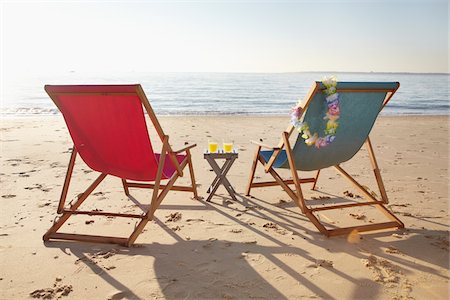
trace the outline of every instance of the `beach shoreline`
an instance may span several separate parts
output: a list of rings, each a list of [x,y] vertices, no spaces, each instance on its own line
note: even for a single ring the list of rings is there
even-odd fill
[[[227,176],[238,194],[238,201],[232,201],[222,186],[211,203],[193,200],[190,193],[170,192],[157,211],[155,220],[149,223],[132,248],[84,243],[57,242],[43,243],[42,236],[53,222],[70,154],[72,143],[62,117],[58,116],[2,118],[0,122],[1,164],[0,174],[2,210],[0,222],[0,299],[44,298],[46,294],[54,298],[71,299],[101,298],[106,299],[237,299],[258,297],[264,299],[334,298],[339,299],[398,299],[411,297],[417,299],[448,299],[449,261],[449,116],[379,116],[370,135],[390,202],[388,206],[405,224],[405,230],[390,230],[364,234],[356,240],[341,237],[325,238],[305,217],[280,187],[269,187],[252,190],[252,198],[244,195],[255,147],[250,141],[262,139],[265,144],[275,145],[288,125],[290,116],[157,116],[173,147],[180,148],[187,142],[198,144],[192,151],[194,168],[200,196],[207,198],[206,190],[215,176],[202,156],[209,140],[232,141],[239,150],[239,157]],[[132,213],[137,207],[124,196],[120,180],[110,178],[96,190],[86,207]],[[115,218],[98,218],[86,216],[76,218],[63,230],[127,236],[134,225]],[[306,184],[303,192],[311,205],[321,196],[354,201],[343,194],[347,191],[358,194],[352,187],[332,170],[325,170],[318,183],[318,191],[311,191]],[[357,224],[368,223],[379,217],[373,212],[359,208],[321,215],[322,219],[337,226],[350,222]],[[344,163],[346,170],[375,191],[375,187],[367,152],[364,148],[351,161]],[[96,175],[80,161],[75,169],[69,199],[84,189]],[[150,192],[132,189],[131,193],[141,204],[148,204]],[[258,168],[257,180],[272,179]],[[150,132],[155,151],[160,147],[155,134]],[[180,213],[180,220],[170,220],[173,213]],[[289,171],[279,173],[289,178]],[[189,178],[182,178],[181,183],[187,183]]]

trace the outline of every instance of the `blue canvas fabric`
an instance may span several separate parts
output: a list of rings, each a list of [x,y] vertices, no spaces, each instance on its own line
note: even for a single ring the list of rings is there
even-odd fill
[[[284,164],[287,160],[286,150],[282,150],[275,161],[273,165],[274,168],[278,168],[284,165]],[[272,150],[264,150],[260,151],[260,154],[263,158],[265,162],[268,162],[274,151]]]
[[[309,171],[321,169],[342,163],[352,158],[359,150],[367,138],[382,107],[383,101],[388,93],[384,91],[382,92],[339,92],[340,98],[340,112],[339,125],[333,142],[327,146],[318,149],[314,146],[310,146],[306,145],[303,138],[299,134],[293,149],[293,153],[297,170]],[[323,119],[327,111],[327,107],[324,94],[320,91],[313,96],[303,119],[309,124],[311,134],[317,132],[319,136],[325,136],[324,130],[328,121]],[[338,82],[337,89],[351,89],[368,90],[379,89],[384,90],[388,89],[392,90],[398,87],[398,83],[394,82],[374,82],[370,83],[350,82]],[[289,168],[289,164],[285,153],[278,158],[274,167],[279,168]],[[319,82],[321,89],[324,89],[323,85]]]

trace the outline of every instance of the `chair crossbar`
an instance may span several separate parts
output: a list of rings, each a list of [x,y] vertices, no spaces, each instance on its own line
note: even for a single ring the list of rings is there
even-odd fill
[[[311,208],[310,209],[311,212],[327,210],[340,209],[358,206],[375,205],[381,205],[384,203],[380,201],[371,201],[369,202],[365,202],[351,203],[336,205],[331,206],[327,206]]]
[[[397,227],[398,228],[402,228],[403,226],[397,222],[391,221],[392,222],[387,222],[372,224],[354,226],[329,230],[327,230],[328,236],[336,236],[341,235],[348,234],[355,230],[359,232],[378,230]]]
[[[144,216],[145,215],[134,214],[114,213],[110,212],[94,211],[83,211],[67,210],[63,210],[63,213],[71,214],[75,215],[79,214],[80,215],[87,215],[92,216],[90,215],[99,216],[106,216],[117,217],[136,218],[143,218]]]
[[[263,182],[253,182],[251,185],[251,187],[260,187],[273,186],[277,186],[280,184],[276,181],[265,181]],[[302,178],[304,179],[300,179],[300,183],[311,183],[315,182],[315,178]],[[295,184],[294,181],[295,180],[284,180],[282,181],[286,184]]]
[[[49,235],[48,238],[54,240],[67,240],[87,242],[98,243],[104,243],[113,244],[126,245],[128,240],[127,238],[123,238],[108,236],[89,235],[81,234],[76,234],[60,233],[56,232]]]
[[[155,186],[154,184],[144,183],[140,183],[128,182],[126,183],[128,187],[141,188],[153,189]],[[172,186],[170,190],[179,191],[193,192],[194,190],[194,188],[189,186]],[[162,189],[166,188],[167,185],[160,184],[158,189]]]

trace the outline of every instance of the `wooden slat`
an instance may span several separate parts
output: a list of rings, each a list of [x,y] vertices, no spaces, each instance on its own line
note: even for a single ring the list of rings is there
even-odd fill
[[[289,141],[289,133],[287,132],[283,132],[284,142],[285,147],[287,156],[289,163],[290,168],[292,177],[295,185],[295,191],[297,198],[296,196],[295,202],[299,207],[303,213],[305,213],[307,209],[306,203],[305,203],[303,195],[301,188],[300,180],[297,171],[297,169],[293,155],[293,154]]]
[[[375,205],[379,205],[383,203],[380,201],[376,202],[372,201],[368,202],[351,203],[338,205],[328,206],[318,207],[312,208],[309,210],[313,212],[327,210],[340,209],[358,206]]]
[[[125,194],[128,196],[130,196],[130,195],[127,182],[125,179],[122,179],[122,182]]]
[[[316,174],[313,186],[312,186],[311,190],[315,190],[317,183],[320,173],[321,169],[319,169]]]
[[[264,182],[258,182],[252,183],[252,187],[260,187],[273,186],[277,186],[280,184],[276,181],[266,181]],[[313,178],[302,178],[304,179],[299,179],[299,182],[302,183],[310,183],[315,182],[315,179]],[[294,180],[284,180],[282,181],[286,184],[294,184]]]
[[[252,187],[253,182],[256,169],[258,161],[259,154],[262,146],[258,145],[255,153],[253,159],[252,165],[249,176],[246,192],[246,196],[250,196],[250,192]]]
[[[237,158],[238,156],[238,152],[236,152],[233,148],[233,152],[219,152],[215,153],[207,152],[204,153],[204,159],[210,158],[215,159],[228,159]]]
[[[49,239],[66,240],[70,240],[87,242],[100,243],[106,243],[113,244],[126,245],[128,240],[127,238],[122,238],[107,236],[88,235],[80,234],[57,233],[51,233],[53,234],[49,235]]]
[[[273,147],[261,142],[257,141],[251,140],[251,143],[266,149],[273,150],[278,150],[281,149],[277,147]]]
[[[175,153],[178,154],[178,153],[186,151],[197,146],[196,144],[191,144],[189,145],[188,145],[180,149],[172,151]]]
[[[383,109],[387,104],[399,88],[400,87],[400,83],[397,82],[397,86],[392,92],[388,93],[387,94],[385,99],[383,103],[383,105],[381,109]]]
[[[276,181],[268,181],[264,182],[255,182],[251,184],[252,189],[254,186],[255,188],[260,187],[275,186],[279,186],[279,183]],[[286,184],[294,184],[293,180],[284,180],[282,181]]]
[[[383,205],[377,205],[376,207],[387,217],[393,221],[398,223],[399,224],[399,228],[404,228],[404,225],[402,221],[398,218]]]
[[[61,213],[63,211],[70,183],[76,159],[77,153],[77,151],[74,144],[72,151],[69,162],[63,187],[60,199],[57,210],[57,213]]]
[[[272,168],[271,169],[270,167],[269,172],[279,184],[287,193],[295,203],[297,200],[297,198],[295,194],[290,187],[283,182],[283,180],[279,174]],[[264,165],[265,163],[261,157],[259,156],[258,158],[260,162]]]
[[[153,195],[149,210],[146,214],[145,218],[142,219],[135,228],[133,232],[130,236],[125,246],[131,246],[145,227],[148,222],[152,219],[155,212],[166,195],[171,189],[174,183],[179,177],[179,173],[174,173],[167,184],[165,189],[163,189],[159,195]],[[182,169],[187,165],[187,161],[186,159],[180,164]]]
[[[155,186],[154,184],[140,183],[136,183],[128,182],[127,185],[128,187],[141,188],[153,189]],[[180,191],[193,192],[193,188],[188,186],[173,186],[172,185],[171,190],[176,191]],[[165,185],[159,185],[159,189],[163,189],[167,186]]]
[[[402,227],[400,226],[402,225],[397,222],[384,222],[382,223],[370,224],[350,227],[333,229],[334,230],[328,230],[328,235],[331,236],[335,236],[347,234],[351,233],[353,230],[357,230],[359,232],[363,232],[367,231],[378,230],[396,227]]]
[[[276,149],[273,153],[271,157],[265,166],[265,171],[267,174],[272,167],[281,151],[281,150],[284,146],[285,141],[284,136],[285,133],[283,132],[279,143]],[[307,107],[312,100],[314,96],[319,90],[319,86],[315,81],[314,83],[302,101],[300,105],[302,107],[303,111],[302,112],[302,116],[305,112]],[[292,124],[289,124],[286,130],[284,131],[288,134],[288,138],[289,138],[295,128]]]
[[[378,199],[377,199],[372,195],[362,186],[350,175],[339,165],[335,165],[334,167],[346,178],[351,182],[362,192],[370,199],[371,199],[374,201],[378,201]]]
[[[321,223],[316,217],[315,215],[308,210],[308,208],[306,208],[306,210],[305,214],[312,223],[318,228],[321,233],[328,237],[329,236],[329,232]]]
[[[142,85],[137,85],[136,88],[136,92],[140,99],[141,99],[141,103],[142,103],[157,133],[160,138],[161,142],[164,140],[165,135],[163,130],[152,108],[146,95],[141,86]]]
[[[136,86],[136,92],[140,99],[158,135],[163,143],[166,139],[169,157],[176,169],[180,177],[182,177],[183,173],[180,167],[180,165],[168,141],[169,137],[165,135],[163,130],[153,110],[147,97],[140,84]]]
[[[381,194],[381,198],[386,205],[388,203],[388,199],[387,195],[378,165],[372,145],[369,136],[366,141],[366,144],[369,156],[374,174],[379,190]]]
[[[143,218],[143,215],[134,214],[118,213],[107,212],[97,211],[82,211],[68,210],[64,210],[63,213],[78,215],[76,214],[83,215],[106,216],[123,217],[130,218]]]
[[[195,199],[199,199],[198,197],[196,180],[195,179],[194,171],[192,161],[190,149],[187,149],[186,152],[187,153],[188,165],[191,181],[192,186],[192,190]],[[172,186],[172,190],[174,190],[174,186]]]

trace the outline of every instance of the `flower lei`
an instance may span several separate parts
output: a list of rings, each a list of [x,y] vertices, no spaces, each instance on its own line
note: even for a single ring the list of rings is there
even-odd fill
[[[324,93],[328,96],[325,98],[328,110],[323,120],[328,120],[326,127],[324,137],[319,137],[317,133],[311,134],[308,124],[300,120],[302,113],[302,107],[300,106],[300,102],[292,109],[291,118],[291,122],[302,135],[305,140],[305,143],[309,146],[315,145],[316,148],[326,147],[334,141],[336,132],[339,125],[338,121],[340,114],[339,95],[336,91],[337,79],[333,76],[331,77],[325,77],[322,82],[325,87]]]

